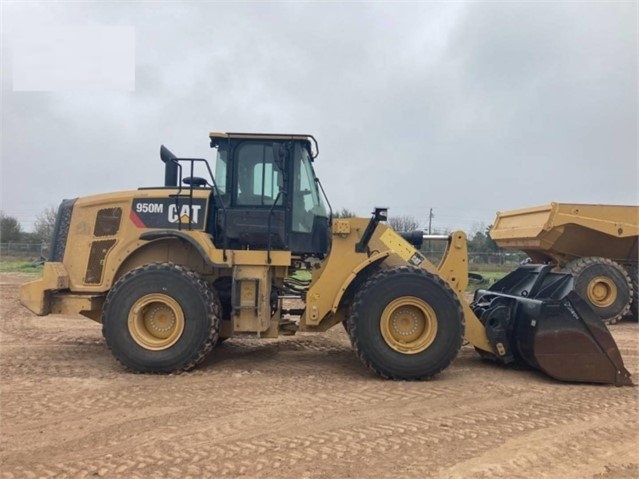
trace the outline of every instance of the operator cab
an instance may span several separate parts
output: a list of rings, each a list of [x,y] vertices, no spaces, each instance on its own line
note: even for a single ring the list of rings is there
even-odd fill
[[[215,219],[212,232],[216,246],[220,248],[262,250],[290,250],[293,254],[308,255],[323,255],[328,252],[330,234],[329,213],[322,200],[312,163],[317,153],[313,153],[312,145],[318,145],[312,136],[294,135],[228,133],[210,133],[211,146],[217,150],[215,180],[218,191],[215,200]]]

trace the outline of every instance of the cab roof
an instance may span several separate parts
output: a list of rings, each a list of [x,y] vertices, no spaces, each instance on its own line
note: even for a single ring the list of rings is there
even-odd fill
[[[293,134],[271,133],[248,133],[226,132],[220,132],[214,131],[209,133],[212,147],[217,146],[219,140],[230,140],[234,139],[243,140],[281,140],[288,141],[295,140],[308,142],[309,146],[309,152],[312,161],[319,155],[319,147],[316,139],[311,134]]]
[[[227,132],[220,132],[214,131],[209,133],[209,137],[212,139],[262,139],[285,140],[303,140],[310,141],[313,135],[301,134],[291,134],[269,133],[249,133]]]

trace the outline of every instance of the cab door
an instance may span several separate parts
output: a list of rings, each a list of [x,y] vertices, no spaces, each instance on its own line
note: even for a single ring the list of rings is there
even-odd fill
[[[233,249],[243,249],[266,250],[269,244],[269,229],[270,231],[270,249],[286,249],[287,242],[286,225],[286,210],[284,206],[286,195],[284,191],[284,173],[275,161],[272,141],[240,141],[233,145],[230,153],[233,157],[230,182],[231,190],[227,193],[231,202],[226,209],[226,221],[225,230],[229,247]],[[224,221],[223,215],[218,215],[218,228],[225,228],[219,223]]]

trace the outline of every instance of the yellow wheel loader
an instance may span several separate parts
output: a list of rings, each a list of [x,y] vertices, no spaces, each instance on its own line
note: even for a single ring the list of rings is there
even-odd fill
[[[43,278],[21,286],[20,302],[38,315],[78,313],[102,323],[104,337],[116,360],[134,372],[165,373],[193,369],[218,342],[237,335],[271,338],[297,332],[322,332],[343,322],[359,359],[369,368],[386,379],[426,379],[440,372],[454,360],[465,338],[484,356],[505,364],[518,363],[537,368],[558,379],[623,385],[632,383],[617,348],[605,326],[572,290],[572,276],[540,266],[516,270],[491,289],[478,292],[471,306],[461,298],[467,284],[466,234],[457,231],[449,236],[447,251],[438,267],[429,262],[418,252],[423,233],[399,234],[385,225],[386,209],[376,208],[371,218],[332,219],[331,209],[312,167],[319,147],[311,135],[210,133],[211,145],[216,151],[215,175],[205,159],[178,158],[162,146],[160,154],[165,166],[164,186],[62,201]],[[282,298],[293,293],[305,302],[299,311],[284,310]],[[308,269],[312,277],[307,283],[291,278],[292,271]],[[198,168],[206,173],[207,178],[193,176]]]

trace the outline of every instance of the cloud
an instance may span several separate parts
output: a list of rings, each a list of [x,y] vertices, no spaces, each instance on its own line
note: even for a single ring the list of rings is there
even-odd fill
[[[12,4],[3,10],[2,208],[28,227],[46,205],[55,205],[63,198],[162,183],[163,171],[157,154],[161,142],[180,155],[213,158],[206,136],[210,130],[313,133],[319,140],[321,152],[315,166],[334,207],[346,207],[366,216],[376,205],[389,206],[391,214],[409,214],[425,225],[429,207],[434,207],[436,228],[470,228],[478,222],[491,223],[495,211],[552,202],[637,203],[637,4],[627,3],[507,3],[241,4],[212,3],[162,4],[152,9],[142,4],[52,4]],[[107,25],[134,26],[136,39],[136,90],[132,92],[70,92],[32,93],[11,92],[11,36],[25,29],[37,30],[38,25]]]

